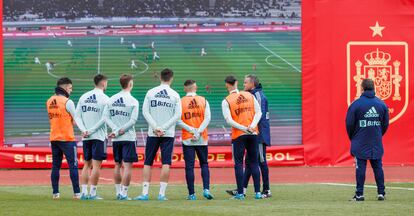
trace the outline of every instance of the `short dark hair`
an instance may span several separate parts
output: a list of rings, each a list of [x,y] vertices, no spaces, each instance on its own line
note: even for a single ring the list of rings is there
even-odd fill
[[[371,79],[365,79],[363,80],[361,85],[364,91],[369,90],[375,90],[375,85],[373,80]]]
[[[224,83],[227,83],[231,85],[235,85],[236,81],[237,81],[236,77],[235,77],[231,75],[229,76],[227,76],[224,81],[226,82]]]
[[[249,74],[245,76],[245,78],[249,78],[251,81],[252,82],[253,82],[255,87],[258,87],[259,85],[259,78],[254,74]]]
[[[185,87],[190,86],[196,83],[196,81],[194,80],[186,80],[184,83],[184,85]]]
[[[101,82],[101,81],[109,79],[104,75],[100,74],[98,74],[94,76],[94,84],[97,85]]]
[[[67,84],[72,84],[71,78],[70,80],[68,77],[63,77],[59,79],[58,78],[57,85],[58,86],[59,86]]]
[[[166,68],[161,71],[161,75],[160,77],[162,81],[166,82],[170,81],[174,74],[172,70],[168,68]]]
[[[120,82],[122,89],[126,89],[127,88],[129,83],[133,78],[132,76],[127,74],[123,74],[122,76],[121,74],[120,81]]]

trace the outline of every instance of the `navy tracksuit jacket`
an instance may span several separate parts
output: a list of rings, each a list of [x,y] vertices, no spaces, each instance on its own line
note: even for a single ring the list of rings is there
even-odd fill
[[[387,130],[389,123],[389,115],[387,106],[382,100],[376,97],[374,91],[365,91],[360,98],[355,101],[350,105],[346,118],[346,127],[349,139],[351,140],[351,155],[360,159],[378,159],[382,158],[384,151],[382,141],[382,137]]]

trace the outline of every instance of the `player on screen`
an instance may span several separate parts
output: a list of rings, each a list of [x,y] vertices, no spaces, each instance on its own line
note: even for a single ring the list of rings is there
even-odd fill
[[[155,80],[159,80],[159,75],[157,71],[153,71],[153,79]]]
[[[40,59],[36,56],[34,59],[35,64],[41,64]]]
[[[195,156],[197,155],[201,169],[201,173],[203,182],[203,195],[206,199],[210,200],[214,198],[210,191],[210,174],[208,164],[208,134],[207,127],[211,120],[210,107],[208,102],[204,97],[196,95],[197,85],[194,80],[188,80],[184,82],[184,91],[187,93],[185,97],[181,98],[182,112],[181,120],[179,120],[177,125],[182,128],[182,144],[185,163],[185,169],[187,186],[189,194],[186,200],[197,200],[194,188],[194,172]]]
[[[206,53],[205,48],[201,48],[201,56],[203,56],[207,55],[207,51]]]
[[[165,193],[168,183],[170,167],[172,159],[172,155],[175,135],[175,127],[177,122],[181,116],[181,104],[179,94],[170,87],[173,81],[173,71],[167,68],[161,71],[160,78],[161,84],[158,86],[149,90],[145,97],[143,105],[143,114],[149,126],[147,141],[145,149],[145,158],[143,172],[143,187],[142,194],[134,199],[144,201],[149,200],[149,188],[151,177],[151,169],[159,148],[161,149],[161,158],[162,166],[160,178],[160,189],[158,197],[158,200],[162,201],[167,200]]]
[[[130,64],[131,69],[138,68],[135,62],[136,61],[132,59],[131,62],[131,66]]]
[[[153,60],[156,61],[160,60],[160,58],[155,50],[153,53]]]
[[[212,91],[211,90],[211,86],[207,84],[206,86],[205,84],[205,90],[207,93],[211,93]]]
[[[99,179],[102,161],[107,159],[106,148],[107,128],[105,121],[104,113],[107,112],[107,104],[109,97],[103,92],[106,90],[108,81],[107,77],[101,74],[97,74],[94,78],[95,89],[87,92],[81,96],[77,104],[75,117],[76,123],[82,133],[83,149],[85,163],[82,170],[81,185],[82,191],[80,200],[101,200],[102,198],[97,195],[97,186]],[[90,186],[90,190],[88,193],[88,182]]]
[[[120,44],[124,44],[124,37],[121,37],[120,40]]]
[[[232,51],[232,44],[233,43],[229,42],[228,41],[226,50],[228,51]]]
[[[67,40],[67,45],[71,47],[73,46],[71,40]]]
[[[132,43],[131,45],[132,49],[134,49],[135,51],[136,47],[135,43]]]
[[[48,99],[46,104],[50,123],[50,142],[52,153],[52,166],[51,179],[53,191],[52,199],[59,199],[60,197],[59,189],[60,169],[62,164],[63,156],[65,156],[68,166],[74,195],[73,196],[74,199],[80,199],[79,175],[78,172],[78,159],[76,141],[74,134],[74,128],[75,106],[73,102],[69,97],[72,91],[72,82],[69,78],[65,77],[58,80],[55,90],[55,94]]]
[[[50,73],[50,70],[51,72],[54,68],[54,67],[53,63],[49,62],[46,62],[45,65],[48,73]]]
[[[120,82],[122,89],[121,91],[113,96],[109,99],[107,112],[105,112],[107,125],[111,128],[112,132],[108,137],[112,138],[114,159],[115,163],[114,173],[114,177],[117,199],[120,200],[132,200],[128,196],[128,188],[130,184],[133,162],[138,162],[138,156],[136,150],[136,137],[135,124],[138,118],[139,108],[139,103],[131,94],[133,86],[133,76],[124,74],[120,78]],[[123,174],[121,177],[121,167],[123,167]]]
[[[245,197],[243,193],[243,177],[244,173],[243,168],[243,163],[245,150],[247,154],[254,183],[255,199],[263,199],[262,195],[260,191],[260,174],[258,162],[258,156],[259,152],[257,139],[258,131],[257,125],[260,120],[262,115],[260,106],[255,98],[251,93],[244,91],[239,91],[237,88],[237,79],[233,76],[227,76],[225,80],[226,87],[229,94],[222,102],[222,107],[223,115],[226,121],[232,128],[231,137],[232,135],[232,144],[233,156],[237,187],[237,194],[233,196],[233,199],[244,200]]]

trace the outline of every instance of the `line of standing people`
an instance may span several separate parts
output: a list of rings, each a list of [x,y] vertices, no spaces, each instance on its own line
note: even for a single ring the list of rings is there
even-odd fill
[[[138,161],[136,149],[136,133],[134,125],[138,119],[139,103],[131,94],[134,84],[132,75],[122,75],[120,79],[121,91],[110,98],[104,94],[108,84],[108,78],[101,74],[94,76],[95,88],[81,96],[76,108],[73,102],[69,97],[72,91],[72,81],[68,78],[62,78],[58,80],[54,95],[46,102],[50,121],[50,137],[53,159],[51,179],[54,199],[59,199],[59,174],[64,154],[70,167],[70,175],[75,199],[90,200],[98,200],[103,199],[96,194],[102,161],[106,159],[107,138],[112,139],[115,165],[114,178],[117,200],[131,200],[128,195],[133,163]],[[163,201],[167,200],[166,191],[168,183],[175,136],[176,125],[182,128],[183,152],[186,165],[186,178],[189,194],[187,200],[197,200],[194,189],[194,166],[196,154],[199,159],[203,181],[203,196],[207,199],[215,198],[210,191],[210,176],[207,158],[208,154],[208,126],[211,116],[209,103],[204,97],[197,95],[197,83],[193,80],[185,80],[184,87],[187,96],[180,98],[178,93],[170,87],[173,81],[173,71],[165,68],[160,75],[160,85],[148,91],[143,102],[142,111],[144,117],[148,124],[148,136],[146,142],[143,174],[142,193],[133,200],[149,200],[149,190],[151,179],[151,167],[160,148],[162,164],[158,200]],[[246,91],[238,91],[237,86],[237,79],[233,76],[226,77],[225,82],[226,88],[229,94],[222,102],[223,115],[226,121],[232,128],[232,146],[237,186],[237,191],[230,191],[234,199],[244,199],[249,178],[253,175],[255,195],[256,199],[270,197],[268,170],[266,162],[266,146],[270,145],[269,117],[267,101],[262,91],[258,78],[252,74],[245,77],[244,87]],[[85,163],[82,171],[81,189],[79,183],[76,142],[73,127],[75,121],[82,134]],[[263,194],[260,190],[260,169],[263,177]],[[107,135],[108,126],[112,131]],[[248,152],[244,163],[245,151]],[[243,163],[247,165],[243,171]]]

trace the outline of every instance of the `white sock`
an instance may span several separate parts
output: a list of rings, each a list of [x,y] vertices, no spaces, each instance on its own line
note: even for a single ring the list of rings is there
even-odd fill
[[[119,195],[121,192],[121,184],[115,184],[116,194],[117,195]]]
[[[82,189],[82,195],[88,195],[88,185],[81,184],[83,185],[81,185]]]
[[[95,185],[91,185],[90,188],[90,195],[92,196],[96,196],[97,186]]]
[[[128,195],[128,186],[121,185],[123,186],[120,187],[122,187],[121,191],[121,195],[125,197]]]
[[[150,183],[148,182],[143,182],[143,187],[142,194],[144,195],[148,195],[149,191],[149,189]]]
[[[243,194],[246,194],[247,190],[247,188],[243,188]]]
[[[164,182],[160,182],[160,190],[159,195],[164,196],[165,196],[165,193],[168,183]]]

